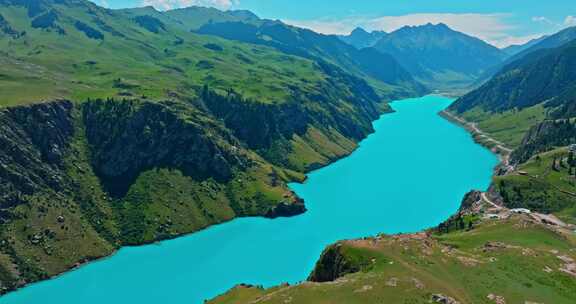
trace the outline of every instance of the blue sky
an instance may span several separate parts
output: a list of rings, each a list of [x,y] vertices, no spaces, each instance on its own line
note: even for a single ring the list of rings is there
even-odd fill
[[[262,0],[92,0],[101,5],[113,8],[120,8],[152,5],[161,10],[193,5],[212,6],[222,9],[248,9],[265,18],[282,20],[288,23],[313,29],[317,31],[330,34],[337,33],[347,33],[358,25],[370,30],[382,30],[391,31],[405,25],[416,25],[430,22],[434,23],[443,22],[456,29],[479,37],[498,46],[520,43],[544,34],[552,33],[568,26],[576,26],[576,4],[572,0],[408,0]]]

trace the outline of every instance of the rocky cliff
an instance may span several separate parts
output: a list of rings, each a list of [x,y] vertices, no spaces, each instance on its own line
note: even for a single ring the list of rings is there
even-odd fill
[[[530,129],[523,139],[520,147],[511,153],[511,160],[515,163],[523,163],[536,154],[552,150],[556,147],[561,147],[576,143],[576,123],[566,119],[562,119],[560,120],[548,120],[536,125]]]
[[[344,253],[342,244],[337,244],[330,246],[325,249],[308,279],[308,281],[315,282],[326,282],[333,281],[346,275],[347,274],[359,272],[369,264],[369,261],[365,261],[361,259],[357,260],[350,255]]]
[[[0,202],[0,207],[4,208],[16,205],[20,196],[33,193],[43,188],[48,187],[58,190],[63,189],[63,176],[61,171],[63,155],[67,152],[71,138],[74,132],[71,114],[72,104],[68,101],[58,101],[51,104],[41,104],[0,111],[0,171],[1,182],[0,187],[3,198]]]
[[[116,196],[124,195],[137,177],[144,171],[158,167],[179,169],[186,175],[201,179],[213,178],[222,182],[228,181],[232,178],[234,166],[242,169],[249,165],[247,157],[241,154],[238,148],[240,144],[223,126],[202,116],[192,108],[181,106],[174,103],[146,103],[140,104],[129,101],[119,102],[111,100],[90,102],[82,105],[87,140],[91,148],[93,164],[95,171],[102,181],[107,191]]]
[[[293,216],[306,211],[305,205],[287,187],[286,182],[304,179],[302,173],[288,170],[270,163],[251,150],[248,141],[238,139],[239,130],[231,130],[222,122],[201,111],[190,102],[156,102],[141,100],[94,100],[81,103],[59,100],[53,102],[2,109],[0,113],[0,274],[2,278],[2,292],[64,271],[82,262],[110,254],[118,247],[127,244],[136,245],[174,237],[241,216]],[[259,139],[269,142],[271,134],[265,133]],[[305,134],[307,127],[304,123],[301,127]]]

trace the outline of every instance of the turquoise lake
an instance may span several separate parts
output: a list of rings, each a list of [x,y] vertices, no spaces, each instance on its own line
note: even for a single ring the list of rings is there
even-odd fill
[[[495,155],[475,143],[465,130],[441,118],[437,113],[447,107],[453,100],[438,96],[428,96],[420,98],[398,101],[391,104],[397,113],[384,115],[374,123],[376,132],[367,138],[351,156],[310,174],[307,183],[290,185],[306,202],[308,212],[300,216],[272,220],[261,218],[243,218],[174,240],[140,247],[124,248],[113,256],[85,266],[54,279],[36,284],[0,298],[0,304],[24,304],[47,303],[71,304],[134,303],[200,303],[221,293],[239,283],[271,286],[286,282],[295,283],[306,279],[325,246],[340,240],[386,233],[413,232],[436,225],[456,211],[465,193],[473,189],[485,190],[489,186],[493,167],[499,162]]]

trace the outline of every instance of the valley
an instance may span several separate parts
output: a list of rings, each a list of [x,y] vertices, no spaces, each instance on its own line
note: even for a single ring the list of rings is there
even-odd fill
[[[370,31],[358,26],[348,34],[326,34],[282,20],[262,18],[249,10],[223,10],[198,6],[158,9],[152,6],[110,9],[88,0],[0,0],[0,303],[114,303],[118,302],[267,303],[573,303],[576,299],[576,236],[576,29],[569,26],[519,44],[500,47],[442,22],[409,23]]]
[[[375,132],[362,142],[356,151],[346,158],[311,173],[303,184],[298,183],[288,185],[298,197],[304,200],[307,211],[295,217],[274,219],[246,218],[215,226],[188,236],[147,246],[121,249],[110,258],[95,262],[52,280],[38,283],[1,298],[0,303],[14,303],[35,302],[41,299],[52,301],[98,303],[112,299],[128,299],[144,303],[154,303],[160,300],[177,302],[183,299],[196,303],[213,297],[241,282],[270,287],[285,282],[296,283],[306,279],[324,248],[338,240],[355,238],[382,233],[415,232],[438,224],[455,212],[461,197],[471,188],[488,189],[492,169],[498,161],[494,155],[474,143],[471,137],[462,129],[441,118],[437,113],[448,106],[452,100],[437,96],[395,101],[391,105],[396,112],[384,115],[374,123]],[[141,288],[157,290],[154,294],[126,294],[125,290],[135,290]],[[172,224],[168,229],[175,229],[183,217],[171,213]],[[105,289],[107,293],[99,293],[95,290]],[[421,146],[428,147],[423,155]],[[412,188],[415,183],[421,185],[416,189]],[[177,212],[183,212],[187,206]]]

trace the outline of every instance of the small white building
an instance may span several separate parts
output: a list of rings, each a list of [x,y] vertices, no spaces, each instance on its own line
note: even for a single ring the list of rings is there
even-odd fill
[[[517,208],[515,209],[511,209],[510,211],[511,213],[520,214],[529,214],[533,213],[528,209],[522,208]]]
[[[575,153],[576,153],[576,144],[571,144],[569,147],[569,151]]]

